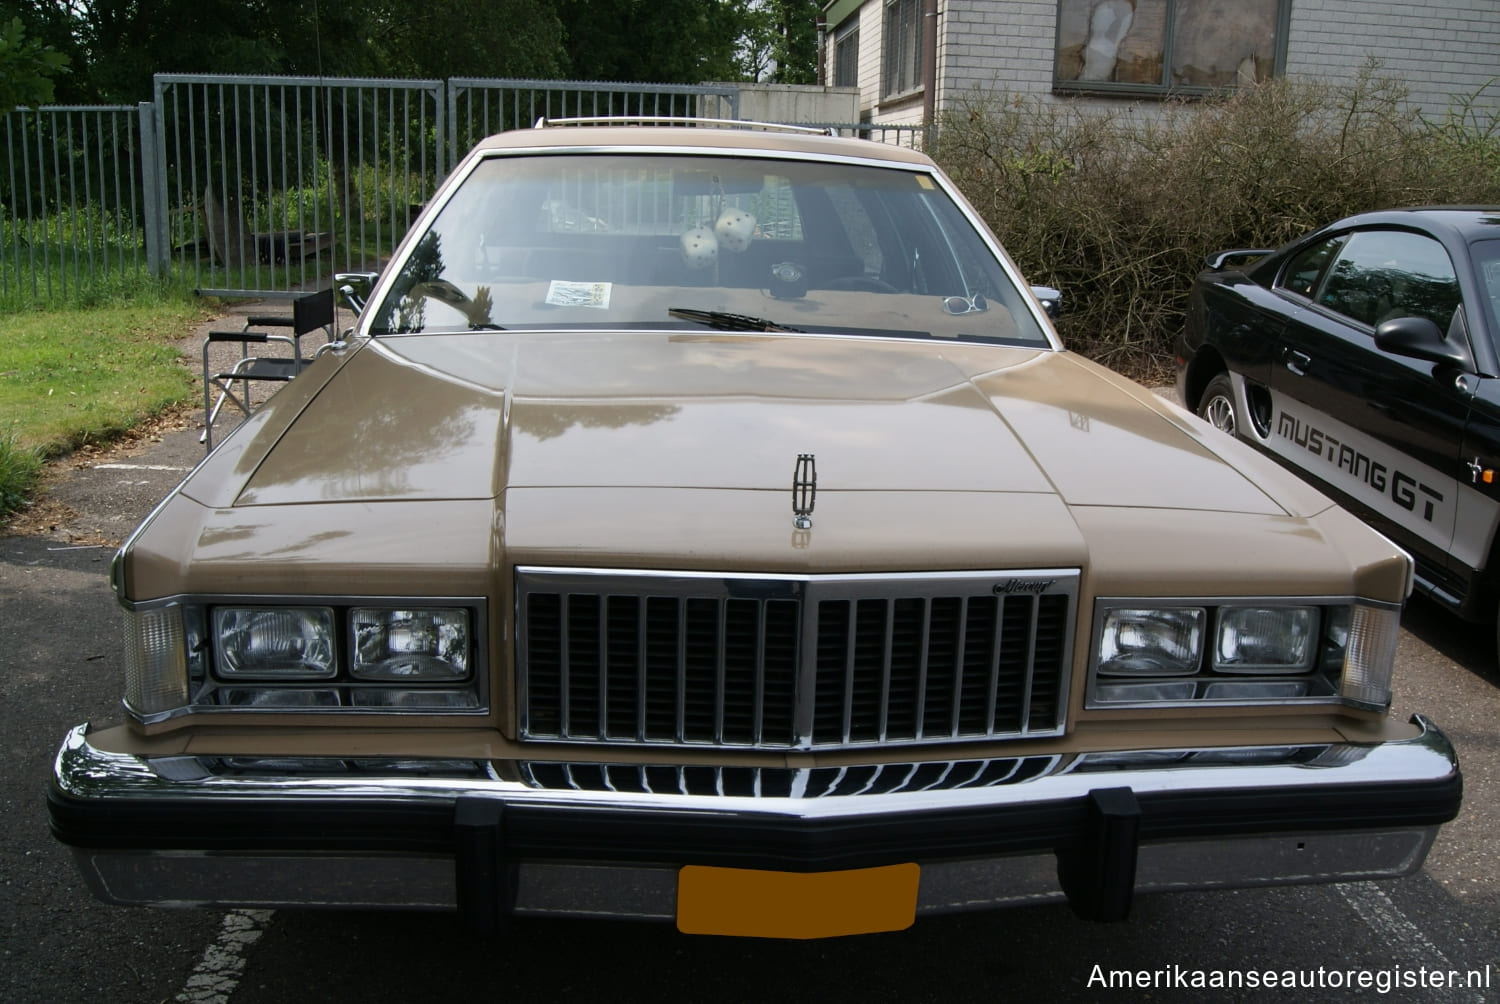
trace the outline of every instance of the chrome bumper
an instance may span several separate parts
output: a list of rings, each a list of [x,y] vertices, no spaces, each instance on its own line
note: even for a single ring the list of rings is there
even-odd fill
[[[669,919],[675,915],[678,869],[691,864],[812,872],[916,861],[921,867],[917,914],[1066,899],[1085,918],[1124,917],[1135,892],[1345,881],[1405,875],[1419,869],[1440,825],[1458,813],[1462,785],[1454,750],[1440,731],[1419,716],[1420,736],[1400,742],[1057,757],[1027,776],[978,785],[944,780],[932,764],[911,764],[932,782],[813,797],[793,770],[787,795],[700,794],[545,787],[516,765],[378,761],[349,770],[314,769],[316,762],[259,761],[254,765],[197,757],[144,758],[101,751],[90,744],[84,725],[71,732],[58,754],[49,805],[54,835],[72,848],[93,893],[107,902],[140,905],[458,909],[483,928],[514,914]]]

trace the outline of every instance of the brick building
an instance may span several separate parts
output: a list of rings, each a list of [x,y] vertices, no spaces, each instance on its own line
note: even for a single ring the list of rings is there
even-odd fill
[[[1495,0],[1438,0],[1429,4],[1402,0],[832,0],[825,5],[825,75],[828,84],[859,87],[861,118],[877,123],[920,122],[975,90],[1076,97],[1091,101],[1152,101],[1170,94],[1204,93],[1275,76],[1348,82],[1374,59],[1382,74],[1404,80],[1413,104],[1429,114],[1442,114],[1455,98],[1477,97],[1476,105],[1492,115],[1500,111],[1500,4]]]

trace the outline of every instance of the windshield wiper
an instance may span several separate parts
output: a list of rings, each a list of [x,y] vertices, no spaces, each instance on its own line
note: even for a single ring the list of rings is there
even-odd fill
[[[669,316],[697,322],[718,330],[734,331],[785,332],[801,333],[801,329],[785,326],[769,320],[748,315],[728,312],[687,308],[670,308],[668,312]]]

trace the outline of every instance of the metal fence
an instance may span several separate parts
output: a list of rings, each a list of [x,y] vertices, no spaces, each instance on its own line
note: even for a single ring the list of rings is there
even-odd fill
[[[333,271],[371,267],[389,253],[445,172],[443,84],[437,81],[157,75],[156,100],[161,130],[160,217],[174,260],[199,290],[224,296],[294,290],[322,280]]]
[[[739,89],[732,85],[639,85],[599,82],[454,78],[448,81],[449,148],[459,153],[466,151],[482,138],[505,130],[530,126],[541,118],[595,117],[608,116],[738,118]]]
[[[924,150],[927,145],[928,127],[919,124],[831,123],[806,123],[821,128],[826,128],[841,136],[861,138],[883,143],[916,150]]]
[[[3,119],[3,132],[9,153],[5,174],[0,175],[0,302],[52,299],[89,287],[141,277],[148,269],[144,228],[145,189],[142,161],[141,122],[151,109],[147,106],[52,106],[37,110],[20,109]]]
[[[9,153],[0,178],[0,307],[59,300],[97,289],[173,274],[207,295],[286,296],[327,283],[334,272],[378,269],[456,159],[486,135],[552,118],[608,116],[739,118],[739,92],[733,85],[660,85],[463,78],[442,81],[159,74],[153,101],[134,106],[20,108],[0,118]],[[920,148],[922,127],[830,123],[835,132]]]

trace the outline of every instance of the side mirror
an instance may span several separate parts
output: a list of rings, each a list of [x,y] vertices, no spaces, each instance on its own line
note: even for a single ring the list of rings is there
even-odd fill
[[[357,272],[355,273],[336,273],[333,278],[334,286],[343,305],[357,314],[363,311],[369,299],[375,283],[379,276],[379,272]]]
[[[1060,315],[1062,295],[1060,291],[1055,288],[1033,284],[1030,288],[1032,294],[1039,302],[1045,313],[1051,318],[1055,319]]]
[[[1468,354],[1462,347],[1446,339],[1436,324],[1427,317],[1409,316],[1390,319],[1378,325],[1375,331],[1375,344],[1383,350],[1398,355],[1434,363],[1468,369],[1471,365]]]

